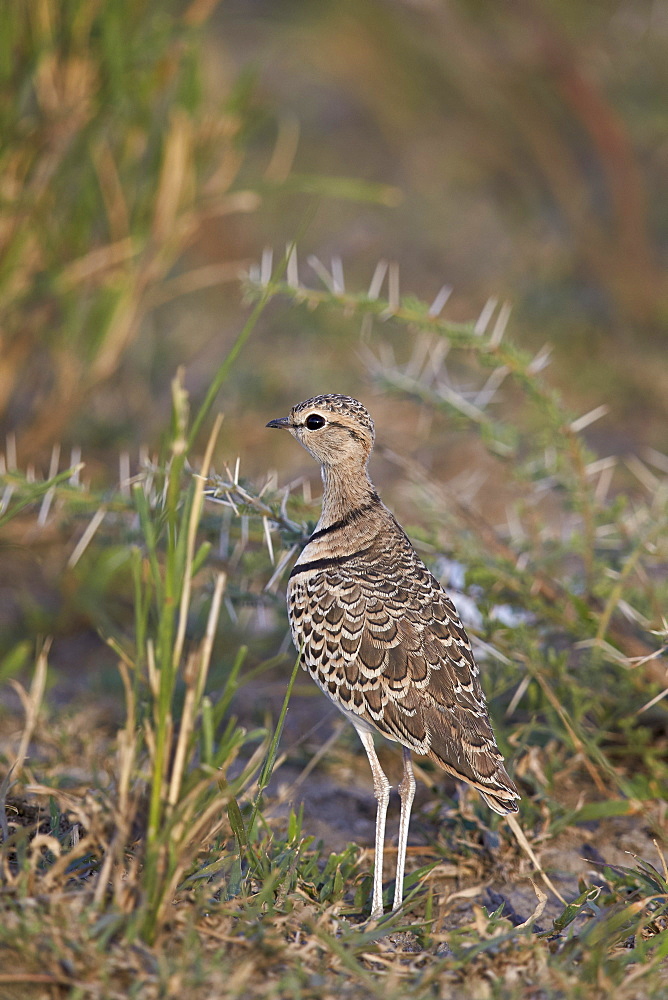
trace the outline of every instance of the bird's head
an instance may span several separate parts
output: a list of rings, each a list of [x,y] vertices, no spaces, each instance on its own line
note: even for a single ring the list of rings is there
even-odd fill
[[[266,426],[287,429],[304,448],[323,466],[332,467],[349,464],[365,466],[374,443],[374,424],[368,412],[360,402],[348,396],[336,394],[328,394],[314,397],[298,404],[292,408],[288,417],[271,420]]]

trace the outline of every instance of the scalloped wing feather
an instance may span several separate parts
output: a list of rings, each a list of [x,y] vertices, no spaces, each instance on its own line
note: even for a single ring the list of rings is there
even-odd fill
[[[328,565],[309,569],[308,545],[303,553],[288,586],[288,609],[295,645],[302,650],[303,667],[342,710],[417,753],[428,756],[448,772],[476,787],[493,810],[501,814],[516,811],[519,795],[504,766],[490,724],[471,644],[452,602],[416,554],[404,532],[387,511],[389,523],[362,552],[332,556]]]

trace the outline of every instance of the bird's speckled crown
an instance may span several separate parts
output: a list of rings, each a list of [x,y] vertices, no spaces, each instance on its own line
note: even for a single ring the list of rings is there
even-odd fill
[[[322,394],[295,405],[290,414],[295,415],[307,410],[320,408],[325,411],[332,412],[351,418],[369,430],[372,438],[375,436],[373,420],[365,407],[357,400],[346,395],[338,394]]]

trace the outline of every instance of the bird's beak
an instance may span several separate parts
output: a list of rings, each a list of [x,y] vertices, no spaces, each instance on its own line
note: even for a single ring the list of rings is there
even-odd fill
[[[279,418],[269,421],[266,425],[266,427],[271,428],[287,428],[290,426],[290,422],[289,418]]]

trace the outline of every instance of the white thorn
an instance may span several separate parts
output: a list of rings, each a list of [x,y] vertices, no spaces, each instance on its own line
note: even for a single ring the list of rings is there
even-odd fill
[[[130,482],[131,478],[130,469],[130,458],[128,450],[123,450],[119,456],[119,489],[122,496],[129,498],[130,494]]]
[[[653,474],[641,460],[634,455],[630,455],[625,460],[626,465],[639,481],[652,495],[656,492],[660,484],[660,480]]]
[[[265,539],[272,567],[275,563],[273,545],[270,532],[268,518],[263,515],[263,526]]]
[[[226,491],[225,496],[235,515],[238,517],[241,515],[230,493]]]
[[[488,418],[483,411],[450,386],[442,384],[437,387],[438,393],[443,399],[470,419],[481,424],[487,422]]]
[[[490,338],[490,347],[496,347],[500,344],[506,329],[512,310],[510,303],[504,302],[501,307]]]
[[[295,243],[287,244],[286,251],[287,255],[286,272],[286,279],[289,286],[295,288],[299,288],[298,269],[297,252]]]
[[[447,285],[443,285],[434,299],[428,311],[429,318],[434,318],[438,317],[453,291],[452,287]]]
[[[12,472],[17,470],[17,457],[16,436],[14,432],[9,432],[6,436],[6,459],[7,471]]]
[[[78,562],[88,546],[102,522],[106,514],[106,509],[102,507],[96,511],[70,556],[67,564],[69,568],[73,568]]]
[[[55,487],[51,487],[44,496],[37,519],[37,522],[40,527],[46,523],[55,492]],[[48,478],[52,479],[57,475],[60,456],[60,445],[55,443],[52,449]]]
[[[69,479],[69,484],[75,487],[80,487],[80,472],[82,467],[81,458],[81,446],[73,446],[71,449],[70,462],[70,466],[72,469],[72,473]]]
[[[13,484],[8,484],[5,488],[3,492],[2,497],[0,501],[0,514],[4,513],[9,503],[14,492],[15,488]]]
[[[331,259],[331,270],[333,289],[334,293],[339,294],[343,294],[345,291],[345,284],[342,260],[340,256],[336,255]]]
[[[474,333],[481,336],[485,331],[490,320],[498,304],[498,300],[495,296],[488,299],[483,308],[474,327]]]
[[[476,406],[483,408],[491,401],[501,384],[509,373],[509,369],[505,365],[497,368],[491,373],[485,384],[476,396],[474,401]]]
[[[517,689],[511,700],[505,713],[505,718],[511,717],[531,682],[531,675],[526,674],[519,684]]]
[[[369,340],[373,327],[373,319],[372,314],[368,313],[363,316],[360,328],[360,341],[365,342]]]
[[[430,367],[433,378],[437,378],[441,372],[445,360],[451,348],[451,343],[446,339],[440,336],[436,341],[431,351],[428,366]]]
[[[668,695],[668,688],[666,688],[637,710],[635,714],[638,715],[646,711],[653,706],[663,699]]]
[[[284,551],[281,556],[270,579],[267,583],[264,588],[265,591],[272,591],[277,582],[280,578],[287,564],[299,549],[299,545],[295,544],[289,549]]]
[[[588,463],[585,467],[585,473],[588,475],[595,475],[602,471],[615,466],[617,462],[617,456],[607,456]]]
[[[579,432],[608,413],[610,408],[605,404],[602,404],[582,416],[571,422],[570,429],[575,433]]]
[[[600,477],[594,491],[594,496],[597,503],[602,505],[606,500],[616,466],[616,461],[602,470]]]
[[[368,298],[374,301],[378,299],[388,268],[388,262],[382,258],[377,264],[368,291]]]
[[[668,475],[668,456],[650,447],[644,449],[645,459],[656,468]]]
[[[307,259],[309,265],[314,270],[325,286],[330,292],[334,293],[334,288],[332,279],[329,273],[320,260],[314,255],[310,255]]]
[[[223,602],[234,625],[238,625],[239,619],[233,604],[229,596],[225,596]]]
[[[528,365],[527,370],[529,374],[537,374],[545,368],[550,362],[550,356],[552,352],[552,346],[546,343],[539,351]]]
[[[388,287],[388,303],[390,310],[395,311],[399,309],[400,302],[399,267],[398,262],[394,261],[389,264]]]
[[[268,247],[263,250],[261,262],[260,275],[260,282],[263,286],[269,284],[272,275],[273,255],[273,250]]]
[[[405,375],[409,377],[417,379],[423,368],[428,355],[432,337],[430,334],[423,332],[417,337],[412,354],[405,369]]]
[[[44,496],[37,519],[38,526],[43,527],[46,523],[55,492],[54,487],[51,487]]]
[[[647,629],[651,622],[651,620],[646,617],[637,609],[628,602],[622,598],[620,598],[617,603],[617,607],[622,614],[629,620],[638,624]]]

